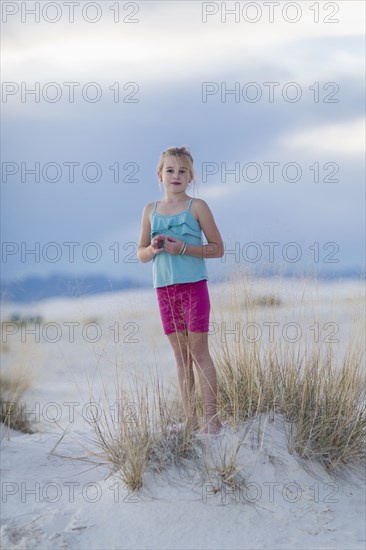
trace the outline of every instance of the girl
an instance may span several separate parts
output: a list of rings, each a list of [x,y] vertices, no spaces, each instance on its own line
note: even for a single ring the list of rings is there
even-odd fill
[[[157,171],[159,181],[163,183],[165,190],[164,198],[160,201],[146,205],[143,211],[137,257],[143,263],[153,261],[153,280],[156,291],[164,332],[168,337],[176,359],[179,385],[184,411],[189,425],[195,430],[199,428],[194,397],[194,378],[192,362],[196,364],[204,406],[204,422],[199,433],[217,434],[223,426],[217,416],[216,404],[217,384],[215,368],[209,352],[207,335],[209,324],[210,302],[207,286],[206,258],[218,258],[223,256],[223,246],[222,239],[211,212],[205,201],[191,198],[186,192],[190,182],[194,179],[193,166],[193,159],[188,149],[171,147],[161,154]],[[202,230],[208,242],[204,245],[202,239]]]

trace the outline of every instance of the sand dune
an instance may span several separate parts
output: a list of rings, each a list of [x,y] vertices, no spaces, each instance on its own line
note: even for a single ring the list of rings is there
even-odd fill
[[[12,549],[39,548],[126,548],[249,549],[258,548],[279,549],[308,548],[356,549],[365,547],[365,472],[360,469],[344,469],[344,478],[331,476],[317,463],[304,460],[288,452],[285,425],[280,415],[261,415],[240,425],[238,432],[227,426],[218,437],[199,437],[195,439],[196,459],[183,471],[173,466],[159,474],[148,472],[144,475],[144,486],[138,493],[128,491],[117,474],[111,475],[108,465],[97,465],[84,460],[93,444],[93,431],[83,416],[91,391],[98,397],[104,388],[113,395],[116,371],[125,372],[126,380],[153,367],[161,374],[167,387],[176,385],[172,353],[162,331],[155,296],[152,290],[89,297],[77,300],[50,300],[31,306],[7,304],[3,309],[3,322],[15,313],[23,316],[39,314],[50,329],[37,342],[33,333],[9,335],[3,346],[3,367],[5,372],[17,366],[32,373],[32,385],[26,396],[27,406],[38,415],[38,434],[24,434],[3,428],[2,447],[2,547]],[[313,284],[274,280],[251,281],[251,297],[274,295],[281,300],[276,307],[256,308],[256,321],[261,325],[274,319],[282,325],[297,321],[309,339],[315,332],[308,329],[316,318],[319,323],[332,322],[338,325],[336,352],[341,355],[352,332],[360,329],[358,312],[362,309],[363,284],[359,282]],[[212,467],[212,473],[222,457],[235,451],[238,445],[238,477],[243,482],[230,494],[213,472],[211,482],[201,476],[200,461],[205,459]],[[232,306],[227,285],[210,285],[214,329],[219,333]],[[61,414],[57,425],[46,417],[56,411]],[[70,402],[75,403],[73,421],[70,425]],[[70,338],[70,323],[74,323],[74,339]],[[68,429],[61,442],[62,427]],[[115,323],[119,324],[118,342]],[[99,326],[101,338],[96,339]]]

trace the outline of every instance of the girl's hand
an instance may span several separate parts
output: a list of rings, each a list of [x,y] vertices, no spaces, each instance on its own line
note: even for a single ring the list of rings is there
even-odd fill
[[[164,250],[164,242],[166,237],[162,234],[160,234],[156,236],[151,240],[151,245],[154,256],[160,253]]]
[[[169,253],[173,255],[178,255],[181,250],[184,243],[184,241],[180,240],[174,239],[171,237],[166,237],[165,240],[164,245],[164,249]]]

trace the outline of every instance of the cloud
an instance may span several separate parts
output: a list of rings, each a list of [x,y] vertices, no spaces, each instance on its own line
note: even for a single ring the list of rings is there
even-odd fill
[[[10,17],[7,24],[3,25],[2,52],[3,73],[7,78],[16,80],[52,78],[52,73],[59,78],[85,78],[110,80],[112,74],[128,80],[138,78],[153,82],[169,81],[173,78],[179,81],[186,81],[197,76],[204,78],[209,74],[219,74],[223,71],[237,69],[238,74],[242,72],[242,68],[263,66],[264,59],[269,67],[285,69],[286,73],[305,79],[311,75],[325,79],[336,73],[341,68],[356,76],[362,68],[363,59],[359,52],[362,43],[351,51],[347,51],[347,40],[352,37],[363,37],[363,7],[361,2],[347,2],[333,19],[339,18],[339,23],[327,24],[323,22],[326,12],[320,14],[320,23],[314,23],[314,12],[302,6],[303,15],[297,23],[290,24],[283,19],[278,8],[274,23],[269,22],[268,9],[263,6],[260,20],[256,23],[247,23],[241,15],[239,23],[229,15],[225,24],[221,22],[221,13],[208,17],[207,22],[202,22],[202,3],[174,2],[173,6],[166,2],[145,2],[139,5],[138,24],[114,23],[111,10],[104,9],[102,19],[94,24],[87,24],[84,20],[69,24],[65,13],[59,22],[53,24],[42,22],[35,24],[30,16],[24,24],[19,24],[19,15]],[[341,44],[334,43],[342,37]]]
[[[329,124],[311,128],[300,132],[291,132],[284,135],[280,138],[279,144],[290,149],[307,151],[305,153],[327,153],[341,155],[363,155],[365,148],[365,118],[358,118],[353,120],[341,123]]]

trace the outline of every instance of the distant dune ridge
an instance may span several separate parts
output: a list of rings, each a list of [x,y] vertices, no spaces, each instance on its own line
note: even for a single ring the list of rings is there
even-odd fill
[[[108,292],[113,292],[127,289],[152,287],[152,283],[140,281],[130,278],[115,278],[100,274],[92,275],[71,276],[59,273],[46,276],[29,276],[15,280],[2,281],[1,288],[1,292],[2,300],[14,302],[28,302],[47,299],[53,297],[76,297]],[[325,270],[321,271],[317,274],[317,278],[329,281],[339,279],[360,279],[364,278],[364,273],[361,268],[349,268],[347,269],[338,271],[332,270]],[[263,277],[272,277],[277,275],[275,268],[268,267],[259,269],[257,274]],[[295,270],[287,269],[286,272],[281,273],[283,277],[292,277],[300,274],[300,272]],[[210,276],[210,280],[217,281],[223,280],[222,276],[216,278]]]
[[[57,274],[44,277],[30,276],[18,281],[4,282],[1,287],[2,299],[7,301],[20,302],[27,302],[47,299],[53,297],[74,297],[115,291],[133,288],[138,288],[144,285],[128,278],[119,279],[113,278],[103,275],[91,275],[76,277],[68,276],[60,274]]]

